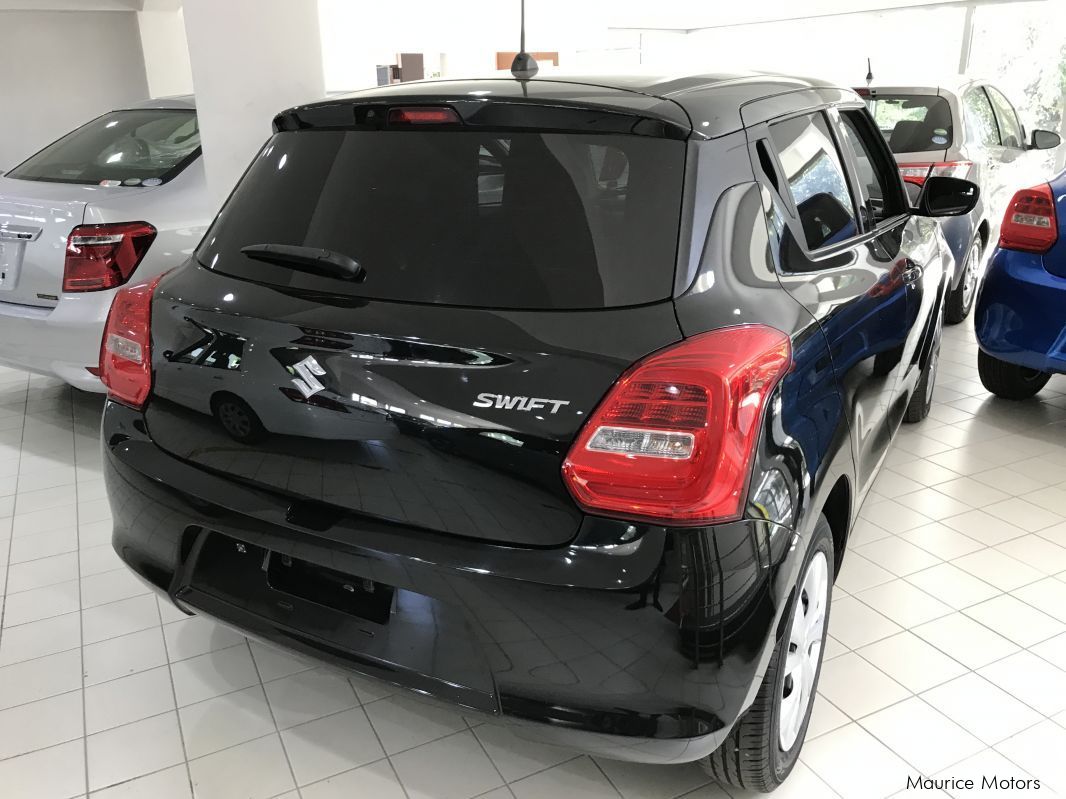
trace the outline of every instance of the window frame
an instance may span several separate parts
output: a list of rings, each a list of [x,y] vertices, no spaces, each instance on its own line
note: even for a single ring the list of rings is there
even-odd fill
[[[788,272],[778,263],[778,269],[785,275],[806,275],[819,274],[842,268],[839,258],[841,254],[867,243],[904,222],[911,216],[912,210],[897,169],[892,169],[897,179],[889,182],[898,192],[904,212],[884,220],[875,226],[867,228],[855,203],[861,195],[857,188],[857,171],[849,153],[845,152],[837,109],[858,110],[869,116],[865,103],[860,101],[821,105],[776,117],[745,129],[749,145],[749,155],[757,181],[786,212],[785,224],[789,227],[792,237],[806,259],[816,266],[801,272]],[[808,117],[821,113],[826,119],[829,131],[845,174],[845,179],[855,215],[857,234],[843,241],[812,250],[808,246],[791,189],[787,186],[778,151],[770,132],[770,126],[801,117]],[[757,148],[761,144],[776,175],[771,176],[764,170]],[[894,166],[895,160],[881,134],[877,131],[882,153]],[[868,124],[876,126],[870,119]],[[826,262],[823,267],[817,263]]]
[[[964,139],[967,143],[971,143],[981,147],[1002,146],[1002,130],[991,98],[987,93],[984,86],[978,85],[965,90],[960,99],[964,127]],[[970,127],[967,121],[967,98],[974,95],[980,95],[988,105],[992,113],[992,119],[994,127],[995,142],[986,144],[971,137]]]
[[[873,148],[870,152],[871,166],[880,177],[883,191],[895,193],[896,207],[904,209],[899,213],[886,217],[867,229],[866,219],[859,217],[865,232],[878,232],[895,226],[901,218],[909,216],[910,203],[902,182],[896,160],[867,106],[863,104],[854,106],[846,105],[833,106],[829,110],[829,117],[836,126],[835,134],[838,140],[838,147],[842,152],[845,169],[849,177],[849,187],[858,199],[864,195],[855,154],[847,142],[843,128],[845,123],[841,112],[857,112],[868,138],[863,139],[863,143]]]

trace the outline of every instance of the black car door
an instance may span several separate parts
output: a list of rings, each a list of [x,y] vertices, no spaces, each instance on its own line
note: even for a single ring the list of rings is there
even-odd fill
[[[765,186],[764,197],[781,285],[818,320],[827,340],[851,424],[859,496],[865,495],[901,419],[913,384],[935,292],[927,289],[943,279],[935,222],[910,216],[903,188],[886,145],[865,110],[859,104],[841,109],[825,108],[777,119],[752,129],[749,135]],[[862,148],[862,159],[853,151]]]

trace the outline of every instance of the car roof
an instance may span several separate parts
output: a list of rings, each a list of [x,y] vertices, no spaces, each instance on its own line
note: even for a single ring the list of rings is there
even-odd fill
[[[319,102],[291,109],[283,114],[299,113],[301,109],[321,108],[345,102],[358,103],[378,101],[425,102],[482,97],[595,105],[602,108],[653,115],[690,128],[698,126],[700,134],[712,138],[741,129],[744,125],[739,111],[744,104],[767,97],[807,90],[831,90],[851,95],[853,91],[822,80],[761,72],[689,74],[673,75],[657,73],[593,74],[571,75],[546,71],[529,80],[517,80],[505,71],[491,77],[467,79],[439,79],[398,83],[341,94]]]
[[[990,81],[984,78],[962,75],[955,75],[932,80],[923,80],[920,84],[894,83],[881,84],[876,82],[868,88],[872,91],[880,93],[919,94],[938,94],[942,95],[951,94],[959,95],[972,86],[977,85],[989,85]],[[862,89],[867,87],[858,87]]]
[[[115,109],[116,110],[155,109],[173,110],[196,109],[195,96],[190,94],[188,95],[179,95],[149,99],[125,105]]]

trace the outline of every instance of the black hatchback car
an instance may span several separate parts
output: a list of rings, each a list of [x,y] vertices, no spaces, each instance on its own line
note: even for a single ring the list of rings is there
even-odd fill
[[[934,217],[968,212],[978,197],[975,185],[943,176],[927,180],[918,208],[910,207],[893,158],[860,98],[849,90],[789,77],[710,75],[677,79],[625,78],[441,81],[384,87],[287,110],[188,263],[159,279],[120,291],[108,321],[100,366],[109,390],[102,436],[116,550],[129,567],[185,612],[203,614],[254,636],[507,722],[525,734],[610,757],[659,763],[701,760],[719,780],[766,791],[778,786],[798,759],[817,685],[833,583],[853,521],[900,422],[926,416],[936,373],[950,258]]]

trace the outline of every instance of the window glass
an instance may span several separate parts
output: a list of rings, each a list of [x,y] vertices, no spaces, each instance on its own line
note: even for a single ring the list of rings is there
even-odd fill
[[[813,250],[846,240],[858,232],[853,205],[841,160],[824,115],[819,113],[794,118],[770,126],[771,137],[777,150],[782,169],[796,206],[808,249]]]
[[[968,139],[981,146],[996,146],[1000,145],[999,132],[990,102],[982,89],[978,88],[967,91],[963,99],[964,113]]]
[[[997,90],[991,87],[985,88],[995,110],[996,118],[1000,128],[1002,145],[1006,147],[1020,148],[1024,147],[1024,136],[1016,112],[1007,99]]]
[[[673,290],[686,143],[635,135],[434,130],[416,131],[322,131],[277,133],[250,168],[196,252],[202,265],[242,278],[308,290],[403,301],[505,308],[594,308],[632,305],[667,299]],[[324,248],[355,258],[366,270],[363,282],[340,281],[250,259],[239,251],[247,245],[268,243]]]
[[[948,148],[953,139],[953,122],[950,104],[942,97],[935,95],[902,94],[892,95],[878,93],[876,97],[867,98],[867,105],[878,127],[894,153],[922,152]]]
[[[139,109],[113,112],[97,118],[50,145],[7,173],[7,178],[80,184],[130,185],[156,185],[171,179],[199,153],[200,139],[196,113],[192,110]]]
[[[842,110],[841,118],[844,140],[853,157],[860,191],[859,206],[866,228],[873,228],[881,221],[902,212],[897,186],[887,184],[888,179],[899,181],[894,173],[891,178],[886,175],[886,168],[895,173],[895,167],[886,165],[883,150],[869,138],[877,135],[870,127],[862,112]]]

